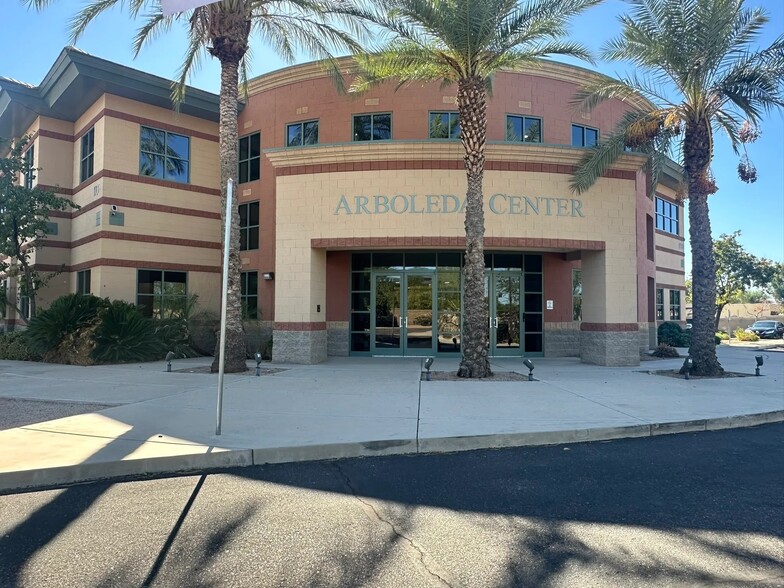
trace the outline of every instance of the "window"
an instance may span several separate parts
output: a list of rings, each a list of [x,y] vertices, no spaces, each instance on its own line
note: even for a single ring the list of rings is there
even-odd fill
[[[507,115],[507,129],[506,140],[513,142],[521,142],[542,143],[542,119],[534,117],[517,116]]]
[[[681,292],[678,290],[670,290],[670,320],[680,320],[681,316],[681,306],[680,302],[681,298]]]
[[[308,145],[316,145],[319,141],[319,125],[318,121],[307,121],[305,122],[295,123],[287,125],[286,144],[288,147]]]
[[[25,295],[21,295],[19,298],[19,306],[21,313],[20,319],[21,318],[28,321],[31,317],[31,311],[30,300],[29,296]]]
[[[238,183],[244,183],[260,179],[260,164],[261,160],[260,145],[260,133],[256,133],[239,139],[239,148],[238,159],[239,163],[238,178]]]
[[[656,320],[660,321],[664,320],[664,289],[656,289]]]
[[[153,318],[170,318],[183,316],[187,303],[187,273],[175,271],[147,270],[139,270],[137,276],[137,304],[140,310],[145,316]]]
[[[90,269],[77,272],[77,288],[76,293],[86,295],[91,293],[91,270]]]
[[[429,137],[432,139],[459,139],[460,135],[459,112],[431,112],[429,120]]]
[[[249,319],[258,319],[258,271],[241,272],[241,300],[243,317]]]
[[[666,200],[656,197],[656,228],[662,231],[676,235],[679,235],[679,206]]]
[[[353,121],[353,141],[361,141],[387,140],[391,139],[391,113],[384,113],[382,114],[371,114],[354,116]]]
[[[35,172],[34,168],[35,164],[35,146],[31,145],[24,154],[24,163],[25,167],[24,178],[24,187],[28,189],[32,189],[35,176]]]
[[[590,147],[598,145],[598,130],[580,125],[572,124],[572,146],[579,147]]]
[[[189,137],[168,132],[148,127],[141,126],[140,153],[140,175],[177,182],[189,183],[189,161],[190,141]]]
[[[573,301],[573,321],[582,321],[582,291],[581,270],[572,270],[573,281]]]
[[[253,202],[239,205],[240,225],[240,251],[259,249],[259,202]]]
[[[83,182],[89,178],[94,174],[94,128],[91,128],[88,132],[83,135],[81,139],[81,152],[80,175],[80,182]]]

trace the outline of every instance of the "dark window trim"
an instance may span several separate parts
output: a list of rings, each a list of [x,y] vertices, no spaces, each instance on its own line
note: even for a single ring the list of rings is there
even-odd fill
[[[258,300],[259,296],[259,283],[258,279],[259,273],[257,270],[241,271],[241,303],[244,303],[243,312],[248,314],[244,318],[253,319],[259,319],[259,314]],[[250,274],[256,274],[256,290],[255,294],[248,294],[248,279]],[[247,301],[252,298],[255,299],[256,303],[255,307],[252,311],[247,305]]]
[[[655,296],[656,296],[655,302],[656,316],[656,320],[660,321],[664,320],[664,288],[657,288]]]
[[[670,314],[670,320],[681,320],[681,292],[678,290],[669,290]]]
[[[316,119],[309,119],[287,123],[286,122],[285,129],[284,141],[287,148],[305,147],[320,144],[320,119]],[[317,127],[317,139],[316,143],[312,143],[304,144],[304,125],[309,123],[316,123]],[[288,132],[290,127],[297,126],[303,127],[301,135],[303,138],[303,143],[300,145],[289,145],[288,140]]]
[[[248,183],[253,181],[257,181],[261,179],[261,131],[256,131],[251,133],[238,137],[237,144],[237,153],[238,157],[237,162],[238,167],[237,170],[238,184]],[[259,156],[251,156],[251,151],[250,149],[251,137],[259,135]],[[259,177],[250,179],[250,162],[257,159],[259,160]],[[248,139],[249,143],[248,152],[248,158],[244,159],[240,159],[240,142],[244,139]],[[240,167],[243,162],[248,162],[248,179],[242,179],[240,172]]]
[[[511,143],[525,143],[544,144],[544,126],[543,117],[539,116],[514,113],[506,113],[506,122],[508,126],[510,116],[511,117],[526,119],[534,119],[539,121],[540,125],[540,140],[536,142],[534,141],[513,141],[508,138],[508,132],[506,132],[507,126],[505,126],[505,134],[504,141]]]
[[[572,133],[575,126],[582,129],[582,145],[574,145],[572,142],[572,147],[586,147],[585,140],[585,130],[588,129],[596,131],[597,138],[595,143],[598,145],[600,141],[600,131],[598,128],[587,125],[572,122],[571,127]],[[571,134],[570,136],[570,144],[571,142]]]
[[[350,135],[353,142],[363,142],[386,141],[390,141],[394,138],[393,127],[393,121],[394,119],[392,111],[380,111],[376,112],[368,112],[352,114],[351,122]],[[389,139],[372,139],[373,116],[389,115],[390,119],[390,127],[389,131],[390,135]],[[354,126],[355,118],[361,116],[371,116],[371,139],[366,141],[359,140],[354,138]]]
[[[160,269],[147,267],[137,269],[136,284],[135,290],[136,298],[136,305],[141,306],[139,299],[140,296],[156,296],[149,294],[139,292],[139,276],[141,271],[156,272],[161,272],[161,283],[163,286],[160,296],[161,300],[161,309],[165,308],[164,302],[167,297],[164,293],[167,273],[179,273],[185,275],[185,294],[173,296],[169,294],[168,298],[181,298],[185,300],[187,305],[189,286],[189,272],[182,270]],[[155,317],[153,313],[152,318],[171,318],[169,317]],[[150,311],[154,313],[154,308]]]
[[[91,270],[89,269],[77,271],[77,286],[76,293],[86,295],[91,293]],[[138,290],[138,273],[137,275],[137,292]]]
[[[680,206],[670,200],[656,196],[654,203],[654,209],[656,217],[655,222],[656,229],[671,235],[680,236]],[[662,202],[662,212],[659,212],[659,202]],[[671,229],[674,224],[674,230]]]
[[[450,116],[450,120],[453,114],[457,116],[458,120],[458,128],[460,124],[459,119],[459,111],[455,110],[430,110],[427,114],[428,139],[433,140],[451,141],[460,140],[460,136],[455,137],[441,138],[431,137],[431,126],[430,119],[433,114],[446,114]]]
[[[258,205],[259,215],[259,223],[257,224],[240,225],[240,233],[247,230],[249,235],[254,228],[256,230],[258,247],[252,248],[247,247],[250,240],[247,236],[246,238],[246,248],[239,247],[241,251],[260,250],[260,220],[261,214],[260,205],[260,201],[256,200],[257,201],[245,202],[238,204],[238,210],[245,205],[250,211],[250,206],[254,204]],[[246,214],[246,218],[250,221],[250,214]]]
[[[91,127],[87,132],[83,134],[80,140],[80,183],[85,181],[94,175],[95,134],[94,133],[95,127]],[[89,152],[85,154],[85,144],[86,140],[89,148],[90,143],[92,144],[92,148]],[[85,163],[88,163],[87,173],[85,173]]]
[[[181,184],[191,184],[191,179],[190,175],[191,169],[191,144],[192,136],[181,133],[174,132],[148,125],[140,125],[139,144],[139,154],[146,153],[150,155],[155,155],[162,156],[166,159],[174,159],[186,162],[187,166],[187,176],[184,182],[166,176],[164,164],[164,177],[158,178],[155,176],[149,176],[142,174],[141,161],[139,163],[139,175],[145,177],[149,177]],[[164,144],[165,148],[168,144],[168,135],[175,135],[186,138],[188,142],[188,153],[186,158],[178,157],[173,157],[163,154],[142,150],[141,145],[141,141],[142,133],[144,128],[165,133]]]
[[[32,189],[35,176],[34,172],[35,162],[35,145],[33,142],[24,153],[25,172],[24,175],[24,187],[28,189]]]

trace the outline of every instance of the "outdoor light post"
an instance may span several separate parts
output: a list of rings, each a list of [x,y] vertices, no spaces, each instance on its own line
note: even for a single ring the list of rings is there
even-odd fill
[[[762,355],[756,355],[755,357],[756,363],[755,374],[756,376],[760,376],[760,369],[762,365],[763,367],[764,360]]]
[[[434,362],[434,358],[430,357],[429,357],[425,359],[424,365],[426,372],[426,381],[431,381],[431,369],[432,365]]]
[[[171,372],[171,364],[172,358],[173,360],[175,356],[175,352],[169,351],[166,356],[165,360],[167,363],[167,372]]]
[[[535,367],[533,363],[530,359],[524,359],[523,363],[527,369],[528,368],[529,372],[528,377],[528,381],[534,381],[533,374],[534,367]]]
[[[690,372],[693,367],[693,360],[689,357],[687,357],[684,362],[683,364],[683,368],[686,381],[690,379]]]
[[[256,372],[255,374],[258,378],[260,375],[260,364],[262,360],[262,356],[260,352],[256,352],[255,354],[256,366]]]

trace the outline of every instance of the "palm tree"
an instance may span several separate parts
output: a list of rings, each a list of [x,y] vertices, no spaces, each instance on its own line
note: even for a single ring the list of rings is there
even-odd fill
[[[488,358],[488,311],[484,297],[484,221],[482,185],[484,168],[487,119],[486,108],[493,75],[504,68],[513,68],[536,63],[538,58],[551,54],[559,54],[588,58],[588,51],[578,44],[560,40],[565,36],[567,20],[600,0],[533,0],[523,7],[518,0],[380,0],[375,11],[364,16],[393,35],[378,52],[358,58],[360,73],[351,87],[358,92],[388,79],[403,84],[416,81],[440,81],[445,85],[457,84],[457,101],[467,183],[467,200],[465,217],[466,249],[463,275],[464,293],[464,313],[461,363],[458,376],[480,378],[491,374]]]
[[[578,193],[587,190],[606,169],[629,148],[649,154],[646,166],[654,187],[669,153],[678,152],[684,171],[684,196],[689,200],[690,238],[692,252],[693,322],[690,355],[694,363],[692,374],[715,376],[724,373],[715,352],[713,315],[716,296],[715,270],[707,196],[718,191],[710,171],[715,133],[720,130],[727,134],[736,152],[758,136],[757,127],[764,113],[784,105],[784,35],[766,49],[756,50],[752,47],[768,19],[762,9],[744,9],[742,0],[629,0],[632,12],[620,18],[623,28],[621,35],[603,47],[603,58],[610,60],[627,60],[636,66],[639,73],[621,81],[607,79],[583,89],[574,100],[583,109],[590,110],[604,100],[642,95],[650,101],[650,107],[629,110],[610,137],[583,157],[572,180],[572,186]],[[737,168],[741,179],[750,182],[756,180],[756,171],[745,155]]]
[[[223,0],[172,15],[163,15],[159,0],[92,0],[70,22],[70,31],[73,42],[78,40],[90,23],[106,10],[118,5],[127,9],[133,19],[143,12],[146,20],[137,33],[134,42],[135,55],[158,35],[166,32],[175,24],[184,24],[188,31],[188,46],[172,94],[175,105],[183,102],[188,75],[196,68],[206,52],[219,60],[221,67],[219,143],[222,199],[221,212],[223,227],[227,221],[231,223],[226,339],[225,372],[246,371],[246,348],[240,297],[241,260],[239,255],[240,239],[238,207],[234,207],[230,219],[225,218],[226,189],[227,179],[236,177],[238,166],[237,148],[238,136],[238,103],[241,77],[246,79],[249,45],[252,35],[257,35],[288,62],[294,62],[297,49],[303,49],[317,57],[327,59],[337,74],[337,65],[333,58],[333,51],[357,51],[359,47],[353,35],[361,35],[362,27],[351,16],[352,4],[346,0]],[[54,0],[23,0],[26,4],[41,9]],[[218,371],[217,348],[211,371]]]

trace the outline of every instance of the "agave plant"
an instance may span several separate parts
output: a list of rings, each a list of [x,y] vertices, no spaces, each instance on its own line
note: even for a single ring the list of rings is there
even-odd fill
[[[95,347],[92,352],[92,356],[96,363],[121,363],[150,361],[163,358],[166,352],[166,348],[156,332],[155,326],[152,320],[144,317],[134,305],[123,301],[113,301],[106,306],[100,314],[100,323],[94,334]]]

